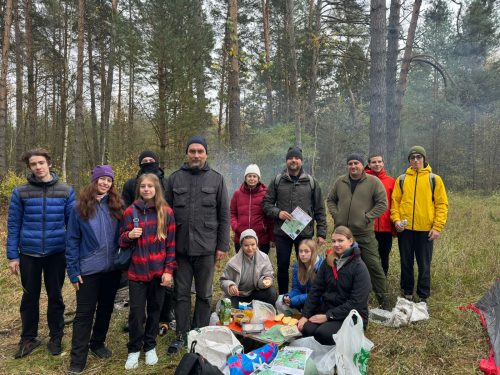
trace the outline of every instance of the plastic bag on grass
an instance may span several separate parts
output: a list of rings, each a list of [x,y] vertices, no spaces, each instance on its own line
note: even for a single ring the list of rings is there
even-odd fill
[[[292,342],[289,346],[294,347],[305,347],[310,349],[313,351],[310,358],[314,363],[317,369],[318,375],[332,375],[335,365],[335,356],[336,348],[335,346],[323,345],[318,342],[312,337],[307,337],[298,339]]]
[[[241,353],[244,348],[229,328],[221,326],[208,326],[195,330],[191,330],[188,334],[188,347],[191,347],[192,343],[196,340],[196,353],[200,354],[208,360],[212,364],[221,369],[225,367],[228,357],[237,353]]]
[[[257,300],[253,300],[252,303],[253,314],[252,316],[251,323],[262,323],[267,320],[273,320],[276,315],[276,311],[274,307],[270,304]]]
[[[362,318],[356,310],[352,310],[345,319],[339,331],[332,336],[336,344],[336,349],[335,358],[338,375],[366,375],[369,356],[374,344],[368,339],[364,335]],[[357,317],[356,322],[354,322],[353,317]]]

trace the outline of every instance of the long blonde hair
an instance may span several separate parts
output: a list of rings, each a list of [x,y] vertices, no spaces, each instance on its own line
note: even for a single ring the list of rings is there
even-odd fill
[[[167,210],[168,204],[165,199],[163,194],[163,190],[160,184],[160,181],[157,175],[151,173],[147,173],[139,176],[137,180],[136,195],[136,199],[141,198],[140,193],[140,186],[143,181],[147,179],[154,183],[153,184],[155,189],[154,204],[156,209],[157,215],[157,233],[156,238],[160,241],[164,240],[168,237],[165,229],[165,225],[168,218]]]
[[[311,252],[311,257],[309,262],[305,263],[302,262],[298,256],[298,276],[299,282],[303,285],[310,281],[312,282],[316,276],[315,267],[318,255],[317,250],[318,249],[316,241],[309,239],[305,239],[300,242],[299,247],[303,245],[307,246]]]

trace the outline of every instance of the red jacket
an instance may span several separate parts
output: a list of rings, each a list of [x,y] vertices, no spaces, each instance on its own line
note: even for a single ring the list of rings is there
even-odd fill
[[[394,188],[395,179],[391,177],[386,174],[385,169],[383,169],[377,174],[367,166],[366,166],[364,171],[368,174],[378,177],[381,181],[386,191],[388,204],[388,208],[379,218],[375,219],[374,226],[374,230],[377,232],[391,232],[395,235],[395,229],[392,222],[390,218],[391,200],[392,193]]]
[[[267,191],[267,186],[260,182],[255,189],[250,189],[244,181],[239,189],[235,191],[230,203],[231,223],[231,227],[234,232],[234,242],[239,244],[241,233],[247,229],[253,229],[257,234],[260,244],[267,244],[274,240],[273,229],[273,220],[267,217],[264,213],[261,207],[261,203]]]

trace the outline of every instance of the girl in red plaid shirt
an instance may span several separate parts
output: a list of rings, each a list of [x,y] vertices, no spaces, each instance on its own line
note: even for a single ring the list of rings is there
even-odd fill
[[[129,287],[129,330],[128,357],[125,365],[125,369],[133,369],[138,367],[138,361],[141,349],[145,352],[145,364],[152,365],[157,364],[158,358],[156,352],[156,338],[159,332],[159,318],[165,293],[165,287],[172,288],[173,278],[173,273],[176,267],[175,254],[175,232],[176,226],[173,212],[166,202],[163,195],[158,177],[153,174],[143,174],[137,180],[137,199],[124,212],[119,241],[120,247],[125,248],[135,243],[135,249],[131,256],[131,263],[128,271]],[[139,226],[134,228],[132,206],[135,206],[139,221]]]

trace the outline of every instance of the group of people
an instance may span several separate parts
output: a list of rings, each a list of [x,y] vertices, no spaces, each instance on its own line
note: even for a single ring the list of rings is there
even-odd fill
[[[166,179],[154,152],[144,151],[139,157],[140,170],[137,177],[127,181],[120,196],[115,185],[113,168],[108,164],[93,168],[89,184],[81,190],[75,203],[74,191],[51,171],[51,155],[44,149],[29,150],[22,157],[31,173],[27,183],[14,189],[8,213],[7,256],[11,272],[20,276],[24,291],[20,307],[22,330],[16,358],[25,357],[41,344],[38,338],[39,304],[42,273],[48,298],[47,318],[50,338],[46,346],[52,355],[61,354],[65,308],[61,293],[65,269],[76,292],[77,307],[73,327],[70,373],[81,373],[85,368],[89,350],[99,358],[109,358],[113,354],[105,344],[116,292],[120,284],[121,271],[114,269],[114,258],[118,249],[131,251],[131,263],[126,273],[129,285],[128,352],[125,369],[138,368],[141,349],[145,354],[145,364],[157,364],[156,342],[160,319],[176,319],[176,335],[166,352],[174,355],[186,344],[188,331],[209,325],[215,265],[226,257],[230,247],[230,227],[234,233],[235,255],[228,261],[220,278],[221,289],[234,306],[256,299],[275,305],[279,311],[301,312],[298,328],[306,336],[313,336],[322,344],[333,345],[332,334],[336,332],[351,309],[358,309],[366,327],[368,316],[368,297],[372,287],[381,307],[389,308],[386,276],[393,235],[397,233],[401,259],[401,291],[406,298],[412,299],[414,289],[413,262],[417,259],[419,273],[416,292],[422,301],[430,296],[430,267],[433,241],[438,237],[446,222],[448,202],[442,179],[431,172],[423,147],[413,146],[408,155],[409,169],[395,180],[385,174],[382,155],[371,155],[366,168],[361,155],[353,154],[347,158],[348,173],[336,180],[327,198],[327,206],[334,220],[332,247],[322,256],[319,249],[325,242],[327,230],[325,203],[318,182],[304,171],[302,149],[291,146],[286,155],[286,168],[271,181],[268,187],[262,182],[260,168],[253,163],[246,168],[243,182],[230,201],[224,177],[208,165],[208,145],[202,136],[192,136],[186,144],[186,162]],[[286,220],[293,220],[292,213],[298,206],[312,218],[309,224],[293,239],[280,228]],[[271,247],[276,247],[277,269],[277,291],[274,280],[274,271],[268,255]],[[292,247],[298,262],[293,266],[291,290],[288,282]],[[195,288],[195,307],[191,315],[191,286]]]

